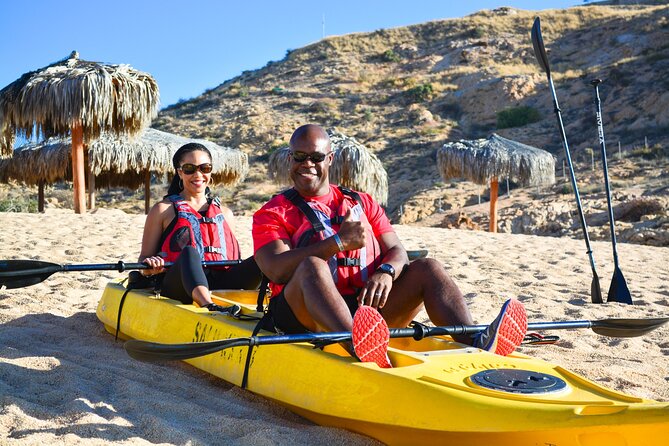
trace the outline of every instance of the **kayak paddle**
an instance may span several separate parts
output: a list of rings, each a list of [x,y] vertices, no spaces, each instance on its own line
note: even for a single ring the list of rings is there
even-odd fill
[[[188,359],[202,356],[230,348],[239,347],[307,342],[320,345],[351,340],[352,336],[351,332],[330,332],[328,333],[312,333],[260,336],[226,339],[204,342],[173,344],[166,344],[137,340],[129,340],[124,345],[125,350],[132,358],[143,361],[178,360]],[[528,323],[528,330],[574,329],[589,328],[598,334],[611,337],[635,337],[643,335],[663,325],[669,321],[669,317],[646,319],[616,319],[546,322]],[[487,325],[461,325],[430,327],[422,325],[414,325],[413,327],[390,329],[390,338],[411,337],[418,340],[428,336],[471,334],[478,333],[486,329]]]
[[[587,230],[587,227],[583,211],[568,144],[553,82],[540,28],[540,19],[538,16],[534,22],[531,33],[531,37],[536,58],[543,71],[547,73],[548,82],[553,99],[554,111],[556,115],[567,162],[569,166],[571,181],[575,196],[581,225],[591,266],[593,277],[591,285],[591,299],[593,303],[603,303],[600,286],[593,255]]]
[[[119,272],[123,272],[127,270],[132,270],[151,269],[146,263],[125,263],[121,261],[111,264],[67,264],[63,265],[41,261],[31,260],[0,260],[0,288],[4,287],[11,289],[30,286],[42,282],[56,272],[85,271],[114,270]],[[226,260],[224,261],[208,261],[202,262],[204,267],[233,265],[241,263],[241,260]],[[173,263],[166,263],[165,266],[168,267]]]
[[[608,171],[607,158],[603,125],[601,107],[601,101],[598,86],[602,81],[599,79],[595,79],[590,83],[594,86],[595,92],[595,104],[596,120],[598,128],[598,135],[602,156],[602,162],[604,174],[606,194],[612,244],[613,248],[614,272],[608,294],[607,298],[607,302],[618,302],[632,305],[633,304],[630,292],[622,272],[619,267],[616,245],[616,239],[614,217],[612,206],[611,191]]]

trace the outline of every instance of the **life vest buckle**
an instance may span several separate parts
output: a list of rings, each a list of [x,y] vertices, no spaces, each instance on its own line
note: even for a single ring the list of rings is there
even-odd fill
[[[361,266],[361,260],[358,258],[338,258],[337,261],[338,266],[351,267],[357,266]]]

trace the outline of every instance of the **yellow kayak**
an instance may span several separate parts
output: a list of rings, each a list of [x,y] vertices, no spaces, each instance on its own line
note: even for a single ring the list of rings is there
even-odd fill
[[[357,362],[336,344],[318,350],[308,343],[267,345],[253,348],[248,377],[248,390],[277,402],[315,423],[351,430],[377,439],[387,444],[412,445],[423,443],[450,445],[521,445],[644,446],[656,443],[669,434],[669,404],[638,398],[605,388],[559,366],[519,354],[502,357],[454,342],[448,337],[432,337],[418,341],[408,338],[392,339],[388,353],[394,368],[382,369],[374,364]],[[139,290],[128,292],[123,308],[119,334],[124,338],[164,343],[187,343],[250,336],[256,321],[245,321]],[[236,385],[241,385],[248,347],[236,347],[185,361],[196,367]],[[120,300],[125,290],[123,280],[108,283],[97,309],[97,315],[109,332],[115,333]],[[247,315],[255,314],[256,291],[217,291],[213,300],[220,305],[239,304]]]

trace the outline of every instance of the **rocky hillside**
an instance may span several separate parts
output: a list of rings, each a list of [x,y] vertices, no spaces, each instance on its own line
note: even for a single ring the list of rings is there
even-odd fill
[[[265,165],[269,152],[285,144],[294,128],[309,121],[337,129],[359,140],[378,155],[389,174],[389,217],[404,223],[428,219],[439,210],[438,202],[450,202],[449,208],[457,208],[456,202],[466,203],[479,187],[462,186],[463,196],[454,197],[453,183],[442,181],[436,169],[435,152],[446,141],[487,137],[493,130],[503,136],[551,151],[558,159],[557,165],[561,169],[562,149],[546,79],[535,61],[529,34],[536,13],[502,7],[458,19],[435,21],[412,26],[327,38],[306,47],[287,52],[285,58],[255,71],[248,71],[195,98],[164,109],[152,126],[167,131],[208,139],[246,151],[250,155],[251,173],[245,182],[227,193],[229,204],[239,213],[250,213],[277,188],[268,184]],[[610,149],[617,152],[619,140],[623,152],[642,145],[669,145],[669,80],[669,6],[601,6],[590,5],[561,10],[541,11],[543,35],[573,156],[576,160],[591,160],[586,148],[598,148],[593,106],[593,89],[588,82],[594,78],[604,78],[601,91],[604,124]]]

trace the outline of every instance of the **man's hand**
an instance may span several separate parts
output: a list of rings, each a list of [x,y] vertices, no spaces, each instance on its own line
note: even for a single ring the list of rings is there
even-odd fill
[[[346,214],[339,230],[338,234],[346,251],[364,248],[366,244],[365,229],[360,221],[354,221],[352,218],[351,209],[349,209]]]
[[[387,300],[393,284],[392,277],[388,274],[376,272],[371,276],[358,296],[358,301],[359,305],[368,305],[378,309],[383,308]]]

